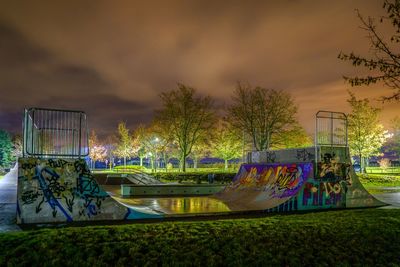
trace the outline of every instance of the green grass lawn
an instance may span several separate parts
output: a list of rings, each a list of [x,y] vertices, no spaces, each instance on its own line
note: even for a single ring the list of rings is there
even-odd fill
[[[362,184],[366,187],[395,187],[399,186],[400,188],[400,175],[394,174],[372,174],[368,173],[366,174],[358,174],[358,176]]]
[[[104,226],[51,229],[0,234],[0,266],[153,266],[312,266],[316,265],[321,266],[398,266],[400,262],[400,210],[392,209],[365,209],[361,210],[348,210],[289,215],[278,215],[262,218],[185,222],[170,222],[147,224],[137,224],[114,226]]]
[[[400,167],[389,167],[385,169],[383,169],[379,167],[366,167],[366,172],[369,173],[382,173],[391,174],[395,173],[400,175]]]

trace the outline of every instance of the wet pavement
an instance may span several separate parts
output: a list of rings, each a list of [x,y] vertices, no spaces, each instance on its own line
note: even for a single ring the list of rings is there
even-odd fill
[[[16,206],[17,184],[17,168],[15,167],[0,180],[0,232],[18,231],[22,229],[16,225]]]
[[[371,194],[379,200],[384,202],[385,203],[390,204],[390,206],[383,207],[386,208],[400,208],[400,187],[372,187],[367,189]]]
[[[207,213],[226,212],[231,210],[222,202],[209,196],[193,197],[172,197],[150,198],[120,198],[120,186],[111,186],[107,185],[103,188],[110,193],[115,199],[129,206],[141,207],[145,207],[168,214],[201,213]],[[0,232],[18,231],[22,229],[16,225],[16,203],[17,181],[17,170],[13,169],[5,176],[0,181]],[[383,208],[400,208],[400,187],[388,187],[386,188],[378,187],[376,188],[368,188],[368,191],[374,195],[378,199],[391,205]]]

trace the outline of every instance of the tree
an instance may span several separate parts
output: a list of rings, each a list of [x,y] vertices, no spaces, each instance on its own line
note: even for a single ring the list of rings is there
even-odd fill
[[[109,169],[111,170],[114,164],[114,153],[116,149],[117,145],[118,139],[115,135],[110,135],[106,137],[105,144],[104,146],[106,150],[107,160],[108,166],[109,164]]]
[[[14,136],[12,140],[13,145],[12,150],[12,157],[16,160],[21,157],[22,157],[23,153],[22,152],[23,148],[22,139],[21,135],[17,135],[19,134],[15,135]]]
[[[295,125],[292,129],[275,136],[275,140],[273,141],[274,145],[271,147],[274,149],[279,149],[300,148],[312,146],[313,146],[313,142],[311,138],[307,133],[303,127],[299,125]]]
[[[105,160],[107,157],[107,151],[105,147],[105,146],[100,143],[94,130],[92,130],[90,135],[89,138],[89,156],[91,160],[91,168],[94,169],[95,167],[95,162],[98,161]]]
[[[243,146],[243,142],[242,137],[228,122],[224,120],[220,120],[218,124],[214,133],[214,137],[211,145],[212,151],[212,155],[216,157],[224,160],[225,164],[225,170],[228,169],[228,161],[240,157],[242,154]]]
[[[238,83],[237,87],[232,98],[233,103],[228,109],[229,119],[232,126],[239,130],[243,131],[247,134],[251,136],[254,148],[259,151],[263,150],[267,150],[274,145],[279,136],[287,132],[292,130],[294,126],[298,125],[296,118],[297,109],[291,97],[288,93],[279,90],[269,89],[258,87],[253,88],[247,84]]]
[[[191,151],[190,156],[192,158],[193,162],[193,168],[196,169],[197,169],[198,163],[201,158],[206,156],[209,154],[210,150],[210,146],[208,138],[207,139],[204,135],[204,138],[199,139],[199,141],[194,144]]]
[[[0,130],[0,167],[5,168],[11,167],[10,166],[12,162],[12,150],[13,146],[10,134],[4,130]]]
[[[145,141],[147,132],[147,130],[145,126],[141,124],[135,130],[134,135],[135,135],[137,139],[138,147],[136,154],[139,157],[140,161],[140,166],[143,166],[143,159],[146,157],[147,153],[145,145]]]
[[[214,123],[215,119],[215,114],[212,107],[212,99],[208,96],[203,97],[195,95],[195,89],[178,83],[178,89],[165,92],[160,95],[163,105],[162,109],[156,112],[156,120],[161,127],[170,131],[173,140],[177,143],[179,148],[182,171],[186,172],[186,159],[191,152],[194,145],[204,136]]]
[[[126,159],[133,156],[137,151],[139,149],[138,144],[136,139],[129,135],[129,131],[126,127],[126,125],[123,121],[118,124],[118,140],[116,148],[114,152],[117,156],[122,157],[124,160],[124,167],[126,167]]]
[[[166,152],[169,141],[168,136],[163,133],[162,130],[156,122],[154,122],[149,126],[141,125],[135,130],[135,134],[138,139],[139,149],[137,153],[140,159],[140,163],[142,167],[143,158],[146,156],[150,156],[152,170],[156,171],[157,167],[157,162],[160,158],[164,159],[166,165],[168,157]]]
[[[385,147],[385,152],[394,152],[397,158],[400,159],[400,117],[398,116],[397,116],[391,120],[391,132],[390,136],[387,141]]]
[[[365,169],[365,161],[367,161],[370,156],[379,155],[379,151],[386,139],[385,134],[386,132],[383,127],[379,122],[378,116],[380,112],[380,109],[371,107],[368,99],[357,100],[353,93],[349,92],[351,98],[346,101],[350,104],[352,110],[348,117],[348,132],[349,146],[351,154],[359,156],[362,173]]]
[[[395,100],[400,101],[400,56],[399,52],[400,32],[400,0],[388,1],[390,0],[385,0],[383,6],[387,15],[379,19],[380,23],[390,23],[393,27],[393,31],[388,40],[380,33],[379,33],[374,19],[370,17],[365,18],[357,11],[358,18],[360,19],[362,29],[367,32],[372,52],[372,56],[368,57],[357,55],[352,52],[349,54],[345,54],[341,52],[338,56],[339,59],[351,62],[353,66],[363,66],[372,73],[364,77],[345,77],[343,78],[353,86],[368,85],[383,82],[383,84],[394,90],[393,96],[383,96],[381,100]]]

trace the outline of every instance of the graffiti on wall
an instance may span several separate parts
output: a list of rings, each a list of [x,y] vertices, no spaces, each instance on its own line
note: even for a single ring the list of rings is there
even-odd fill
[[[314,160],[315,158],[314,154],[310,153],[307,149],[299,149],[297,150],[296,151],[296,159],[300,161],[305,161],[303,162]]]
[[[18,205],[19,217],[22,222],[40,222],[65,221],[69,222],[74,221],[120,219],[128,218],[138,214],[128,208],[121,205],[111,198],[97,183],[91,174],[86,162],[82,159],[78,160],[52,159],[20,158],[19,161],[18,194]]]
[[[269,164],[265,165],[255,164],[243,164],[240,169],[238,175],[234,178],[233,183],[226,188],[225,191],[240,191],[246,189],[250,189],[250,190],[266,192],[270,194],[274,197],[284,197],[293,196],[306,180],[308,176],[312,173],[312,168],[311,164]]]

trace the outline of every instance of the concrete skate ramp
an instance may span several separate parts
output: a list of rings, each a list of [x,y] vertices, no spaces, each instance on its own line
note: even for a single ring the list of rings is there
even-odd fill
[[[28,223],[46,223],[79,221],[100,220],[125,220],[136,219],[159,218],[165,215],[150,209],[129,207],[118,202],[111,197],[97,183],[91,174],[86,162],[82,159],[53,159],[19,158],[18,164],[17,217],[17,223],[21,224]]]
[[[243,164],[234,179],[232,183],[221,192],[216,194],[216,198],[221,200],[233,211],[258,210],[263,210],[273,212],[282,212],[306,210],[338,208],[375,207],[387,205],[376,199],[364,189],[358,178],[354,172],[350,164],[340,163],[319,163],[317,167],[317,173],[313,169],[313,163],[309,162],[297,163],[275,163],[253,164]]]

